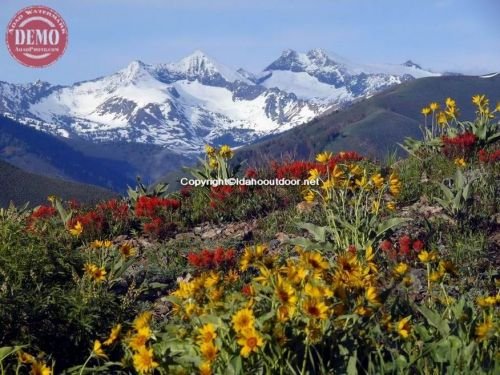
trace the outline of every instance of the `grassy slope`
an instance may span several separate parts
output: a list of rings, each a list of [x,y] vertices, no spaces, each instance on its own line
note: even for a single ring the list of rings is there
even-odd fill
[[[94,202],[103,199],[109,198],[115,195],[113,192],[95,186],[76,183],[29,173],[22,170],[5,162],[0,161],[0,180],[2,183],[2,189],[0,189],[0,207],[6,207],[12,200],[17,206],[22,205],[28,202],[33,206],[46,202],[49,195],[55,195],[65,199],[76,199],[82,202]]]
[[[237,154],[239,160],[253,160],[265,158],[279,158],[288,154],[302,158],[308,158],[322,150],[340,151],[345,150],[354,150],[371,157],[382,158],[389,152],[397,149],[397,142],[401,143],[405,137],[420,137],[419,123],[423,120],[419,110],[431,101],[443,102],[447,96],[453,97],[461,108],[462,118],[468,119],[473,117],[473,108],[470,102],[472,94],[483,93],[493,100],[500,99],[500,75],[490,78],[484,78],[464,76],[452,76],[425,78],[403,84],[368,99],[361,101],[342,111],[331,113],[276,136],[270,137],[253,145],[241,148]]]
[[[128,185],[135,186],[135,179],[139,174],[145,182],[151,182],[163,175],[189,162],[187,157],[176,155],[160,146],[125,143],[105,143],[94,144],[83,140],[58,138],[0,116],[0,158],[24,170],[34,173],[102,186],[109,189],[124,192]]]

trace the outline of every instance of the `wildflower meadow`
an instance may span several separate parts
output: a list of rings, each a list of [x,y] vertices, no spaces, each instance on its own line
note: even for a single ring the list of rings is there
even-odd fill
[[[359,152],[322,150],[311,160],[281,159],[258,163],[234,163],[235,149],[206,145],[206,154],[196,166],[186,170],[196,179],[243,177],[259,179],[286,178],[318,181],[316,185],[286,186],[195,186],[174,190],[163,184],[149,187],[140,182],[124,196],[90,206],[49,196],[46,204],[32,209],[11,206],[0,210],[0,374],[63,374],[499,374],[500,370],[499,178],[500,164],[500,102],[495,105],[485,95],[475,95],[467,105],[475,106],[476,118],[461,119],[459,105],[451,97],[422,108],[422,139],[407,139],[400,147],[402,158],[392,155],[383,160],[372,160]]]

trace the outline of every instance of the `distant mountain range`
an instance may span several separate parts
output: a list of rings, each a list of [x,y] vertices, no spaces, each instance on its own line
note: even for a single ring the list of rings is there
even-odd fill
[[[64,86],[39,81],[31,84],[17,84],[0,82],[0,114],[41,131],[64,138],[88,141],[93,143],[128,142],[162,146],[171,152],[182,155],[199,153],[205,143],[239,145],[247,144],[265,136],[279,133],[309,121],[330,109],[341,108],[355,100],[368,97],[389,87],[423,77],[440,75],[424,69],[411,61],[398,65],[367,65],[355,64],[316,48],[306,53],[287,50],[257,75],[242,69],[233,70],[198,51],[175,63],[151,65],[136,60],[113,75]]]
[[[479,77],[467,76],[452,76],[430,77],[414,80],[391,88],[370,98],[361,100],[341,111],[331,111],[305,124],[278,135],[265,138],[253,144],[239,149],[236,155],[237,159],[253,162],[274,159],[278,160],[291,156],[298,158],[310,158],[320,151],[327,150],[338,152],[348,150],[357,151],[365,156],[382,159],[393,151],[404,152],[396,143],[402,143],[405,137],[421,138],[420,127],[424,119],[419,110],[433,101],[442,102],[448,97],[454,98],[460,109],[460,117],[465,120],[474,119],[475,109],[471,102],[471,97],[476,94],[486,94],[494,104],[500,99],[500,74],[495,73]]]

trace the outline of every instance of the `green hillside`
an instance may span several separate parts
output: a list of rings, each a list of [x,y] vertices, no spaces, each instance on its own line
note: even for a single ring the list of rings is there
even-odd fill
[[[53,178],[38,175],[26,172],[4,161],[0,161],[0,180],[2,183],[2,188],[0,191],[0,207],[7,207],[11,201],[18,205],[22,205],[28,202],[33,206],[46,202],[49,195],[55,195],[65,199],[75,199],[81,202],[89,203],[115,196],[116,194],[108,190],[91,185],[81,184]]]
[[[449,95],[464,105],[460,110],[465,119],[473,116],[474,109],[470,101],[472,95],[482,93],[494,99],[500,97],[500,75],[488,78],[465,76],[450,76],[423,78],[403,84],[365,100],[359,102],[343,110],[329,113],[308,123],[241,149],[237,153],[238,160],[251,160],[273,158],[280,158],[286,155],[302,158],[307,158],[321,150],[330,150],[335,151],[350,150],[357,151],[366,156],[382,158],[390,152],[398,148],[397,143],[401,143],[405,137],[419,138],[421,134],[419,127],[422,120],[420,109],[432,101],[442,101]]]

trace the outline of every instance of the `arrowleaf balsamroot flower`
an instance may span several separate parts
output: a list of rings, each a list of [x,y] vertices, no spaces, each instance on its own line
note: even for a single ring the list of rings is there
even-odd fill
[[[138,253],[137,252],[136,248],[132,246],[129,242],[126,242],[121,245],[119,249],[121,255],[126,258],[132,257],[136,255]]]
[[[76,237],[78,237],[82,234],[83,230],[83,226],[81,222],[79,221],[77,221],[75,225],[69,230],[70,234]]]
[[[478,341],[483,341],[489,338],[492,333],[493,333],[495,328],[493,320],[491,316],[487,316],[482,323],[478,324],[475,329],[475,334]]]
[[[435,102],[431,102],[433,103],[430,103],[429,107],[432,112],[434,112],[438,110],[439,110],[440,106],[439,103]]]
[[[96,357],[101,358],[107,359],[108,358],[103,349],[102,348],[102,344],[99,340],[95,340],[93,346],[92,352]]]
[[[214,325],[210,323],[207,323],[198,329],[198,333],[199,333],[197,338],[199,343],[205,343],[212,342],[217,336],[216,329]]]
[[[117,341],[120,335],[122,329],[122,325],[121,324],[117,324],[117,325],[113,327],[108,338],[103,342],[103,345],[108,346],[112,345],[115,341]]]
[[[35,361],[34,363],[33,361],[31,368],[30,375],[52,375],[52,371],[44,362],[40,361]]]
[[[146,374],[150,373],[160,365],[154,360],[153,349],[148,349],[145,347],[140,347],[137,351],[133,356],[133,363],[136,370],[141,374]]]
[[[213,342],[214,341],[207,341],[209,342],[205,342],[201,343],[200,347],[200,351],[204,359],[209,362],[213,362],[216,358],[218,353],[218,349]]]
[[[329,308],[324,302],[318,299],[312,298],[307,298],[303,304],[303,309],[306,314],[310,317],[316,319],[324,320],[328,318],[328,312]]]
[[[433,251],[429,252],[426,250],[424,250],[418,254],[418,256],[419,260],[423,263],[428,263],[433,261],[437,259],[437,254],[434,252]]]
[[[249,308],[245,308],[238,311],[233,315],[232,320],[234,330],[238,333],[242,332],[244,330],[248,329],[253,328],[255,322],[255,318],[252,310],[248,309]]]
[[[395,323],[395,328],[397,332],[403,339],[407,339],[409,336],[411,331],[411,327],[410,322],[411,316],[408,316],[404,318]]]
[[[256,352],[263,347],[265,343],[263,337],[254,329],[246,329],[241,332],[241,335],[237,342],[242,347],[240,351],[241,356],[248,358],[252,352]]]
[[[316,157],[316,161],[318,161],[319,163],[323,163],[325,164],[329,162],[332,157],[333,156],[331,152],[324,151],[324,152],[319,153]]]
[[[219,155],[225,159],[231,159],[234,155],[234,153],[228,145],[222,145],[219,151]]]
[[[424,107],[423,109],[422,107],[421,113],[425,116],[429,115],[431,113],[431,109],[428,107]]]
[[[405,263],[398,263],[394,268],[394,274],[397,276],[401,277],[405,275],[409,270],[410,267]]]

